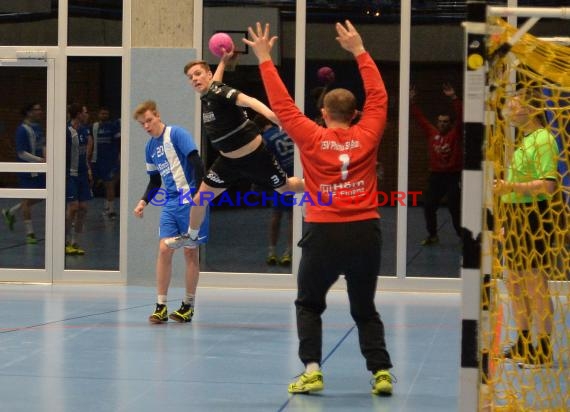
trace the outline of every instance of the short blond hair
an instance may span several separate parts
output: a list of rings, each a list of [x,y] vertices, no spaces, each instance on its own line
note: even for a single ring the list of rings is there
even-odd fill
[[[353,93],[346,89],[340,88],[332,90],[325,94],[323,102],[323,106],[332,120],[346,123],[350,123],[353,118],[354,118],[356,110],[356,99]]]
[[[150,110],[151,111],[155,114],[158,114],[158,111],[156,102],[152,100],[146,100],[138,105],[135,109],[133,116],[134,119],[137,120],[137,118],[145,113]]]

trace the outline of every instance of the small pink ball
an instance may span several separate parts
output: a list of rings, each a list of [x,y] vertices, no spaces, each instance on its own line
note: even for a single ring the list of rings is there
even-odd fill
[[[317,75],[318,79],[321,83],[328,84],[334,82],[335,78],[335,74],[332,68],[331,68],[327,66],[322,66],[324,67],[319,68],[317,72]]]
[[[231,52],[234,48],[234,44],[232,38],[226,33],[220,32],[216,33],[210,37],[208,45],[210,50],[212,54],[218,57],[223,57],[223,52],[222,48],[226,50],[226,52]]]

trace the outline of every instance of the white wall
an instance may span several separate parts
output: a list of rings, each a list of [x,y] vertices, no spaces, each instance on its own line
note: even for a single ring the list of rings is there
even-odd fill
[[[141,101],[150,99],[156,101],[163,121],[170,125],[174,124],[182,126],[191,132],[194,130],[193,120],[196,108],[194,102],[195,93],[188,85],[186,77],[183,73],[183,67],[187,62],[196,58],[197,54],[195,49],[142,48],[133,48],[131,54],[131,83],[130,114]],[[150,286],[155,284],[155,263],[158,247],[158,228],[160,208],[150,205],[146,208],[142,221],[129,212],[127,226],[127,283],[131,285],[146,285]],[[145,165],[145,146],[149,136],[130,115],[130,134],[128,144],[130,154],[128,192],[129,211],[132,211],[144,193],[149,180]],[[183,284],[182,279],[184,269],[182,252],[178,251],[174,257],[172,286],[179,286]],[[199,138],[194,136],[196,143],[199,144]]]

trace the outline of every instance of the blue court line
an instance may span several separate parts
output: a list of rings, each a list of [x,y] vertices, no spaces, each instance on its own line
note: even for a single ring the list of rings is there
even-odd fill
[[[147,304],[129,307],[116,309],[101,312],[85,314],[67,318],[56,320],[46,322],[42,323],[19,327],[9,328],[4,329],[6,330],[0,330],[0,334],[7,333],[16,332],[33,329],[55,324],[62,323],[72,320],[80,319],[107,314],[119,312],[132,309],[136,309],[150,305]]]
[[[324,358],[321,363],[321,368],[325,363],[340,346],[346,339],[351,332],[355,329],[356,325],[353,325],[337,343],[331,350]],[[288,405],[293,396],[295,396],[296,395],[291,395],[277,411],[278,412],[282,412]]]

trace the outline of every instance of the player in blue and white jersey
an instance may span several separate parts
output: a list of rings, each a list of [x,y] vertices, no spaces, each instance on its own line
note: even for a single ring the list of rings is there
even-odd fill
[[[66,234],[66,246],[65,251],[66,255],[85,255],[85,250],[79,244],[79,238],[83,231],[83,227],[87,211],[87,203],[92,197],[91,190],[92,174],[87,155],[93,151],[93,141],[90,129],[86,125],[89,118],[87,107],[73,102],[69,109],[70,120],[66,127],[66,199],[67,205],[65,230]]]
[[[111,219],[115,219],[116,215],[114,206],[115,194],[115,189],[119,178],[120,160],[120,121],[110,119],[110,110],[106,107],[101,107],[98,112],[98,121],[93,123],[92,128],[92,133],[94,141],[94,146],[93,155],[91,161],[93,165],[94,173],[95,177],[102,180],[105,188],[105,198],[103,215]]]
[[[46,146],[45,135],[40,123],[41,123],[43,116],[42,106],[38,103],[32,103],[23,108],[21,112],[23,117],[22,123],[17,127],[15,135],[17,158],[18,162],[45,163],[45,152]],[[31,207],[42,199],[25,199],[10,208],[3,209],[2,214],[9,229],[13,230],[14,225],[16,218],[15,212],[21,207],[24,224],[26,231],[26,244],[38,244],[33,227],[31,211]],[[27,172],[18,174],[20,188],[41,189],[45,189],[46,185],[45,173]]]
[[[165,125],[161,119],[160,114],[154,101],[145,101],[135,108],[134,117],[151,137],[146,146],[146,166],[150,179],[146,191],[134,210],[134,215],[142,219],[144,208],[150,203],[163,206],[160,217],[159,238],[159,246],[156,269],[157,287],[157,304],[154,312],[149,318],[150,323],[164,323],[169,318],[178,322],[190,322],[194,313],[194,305],[199,273],[198,248],[194,245],[184,247],[186,293],[180,308],[169,316],[166,304],[171,275],[172,259],[175,250],[166,246],[165,239],[175,237],[188,231],[192,196],[204,178],[204,167],[196,146],[190,133],[181,127]],[[201,226],[197,243],[202,244],[207,242],[209,218],[207,214]]]

